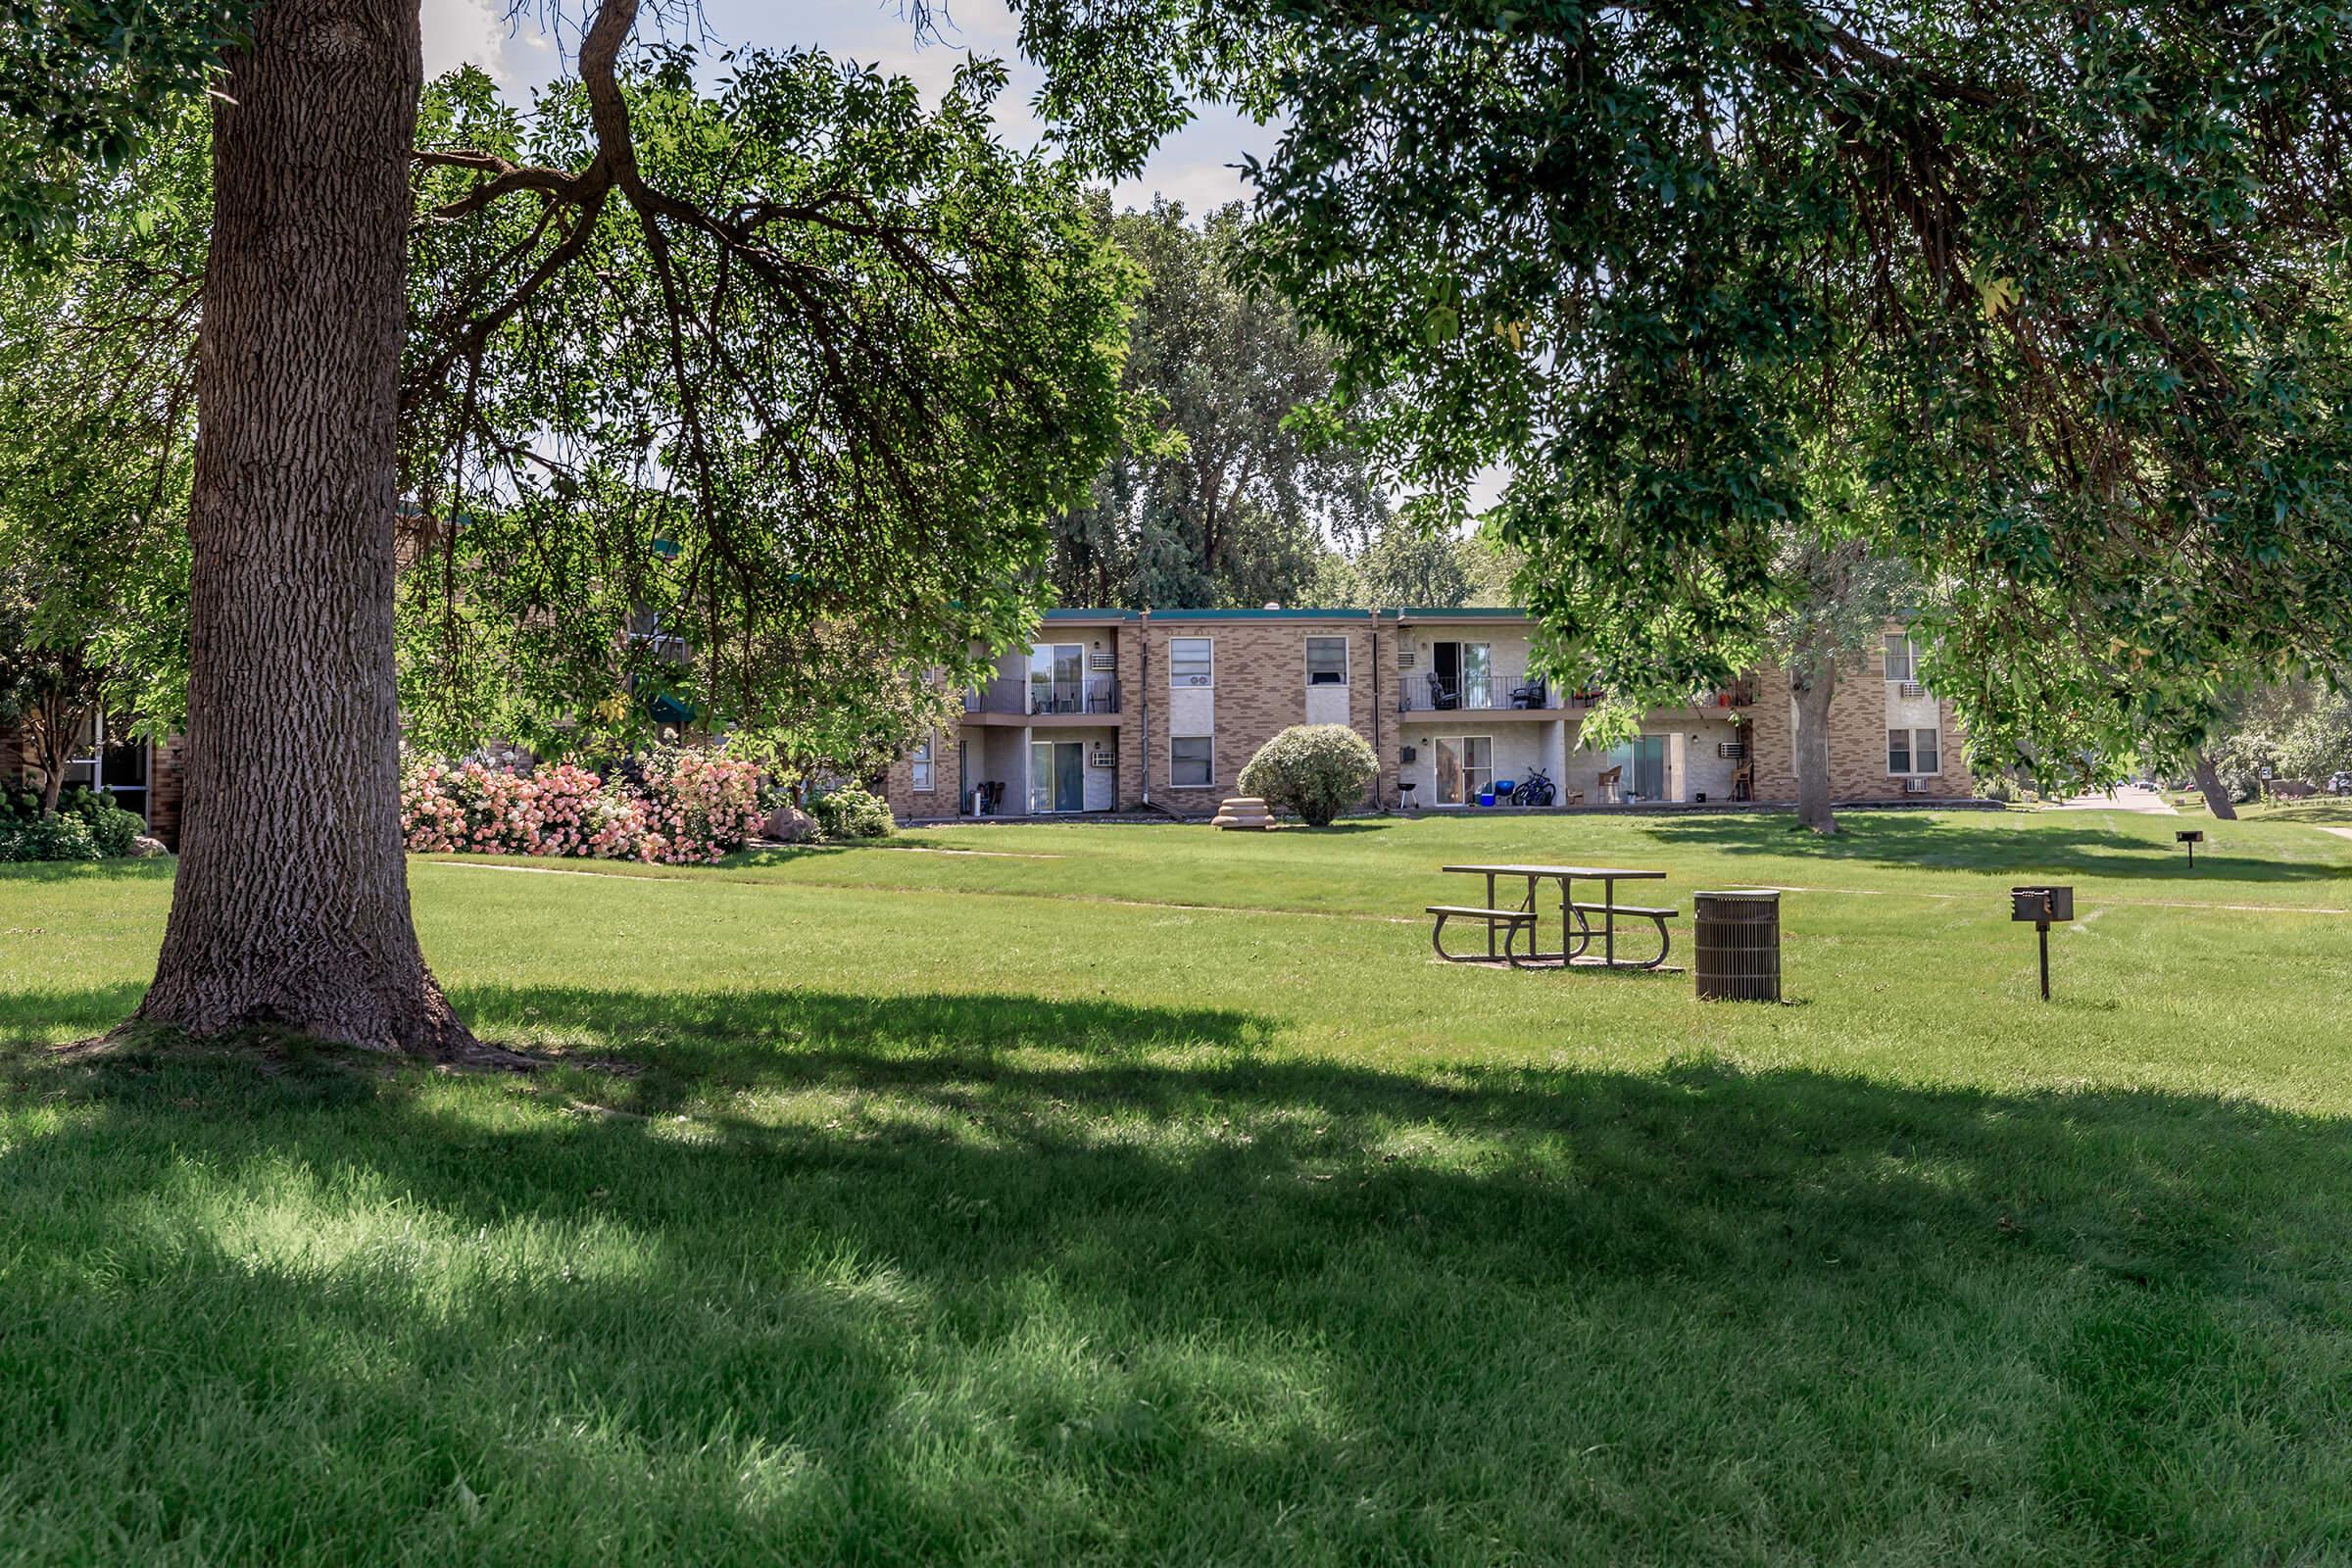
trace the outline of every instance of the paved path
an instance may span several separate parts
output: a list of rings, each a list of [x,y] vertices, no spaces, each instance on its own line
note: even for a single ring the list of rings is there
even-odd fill
[[[2177,809],[2158,793],[2132,785],[2121,785],[2109,794],[2087,794],[2052,804],[2050,808],[2073,810],[2116,810],[2145,814],[2178,815]]]

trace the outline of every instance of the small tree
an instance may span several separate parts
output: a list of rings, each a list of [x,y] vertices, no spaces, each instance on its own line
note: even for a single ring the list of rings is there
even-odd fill
[[[1368,742],[1345,724],[1297,725],[1280,732],[1263,746],[1242,771],[1238,783],[1243,794],[1263,798],[1272,808],[1292,810],[1310,826],[1328,826],[1340,811],[1362,802],[1378,772],[1378,760]]]

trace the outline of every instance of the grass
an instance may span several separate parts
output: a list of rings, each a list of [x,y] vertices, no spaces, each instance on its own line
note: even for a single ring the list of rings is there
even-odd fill
[[[1849,837],[1816,846],[1772,816],[1391,822],[1249,838],[1192,828],[1013,827],[920,832],[888,847],[785,852],[699,871],[418,862],[414,881],[428,956],[477,1029],[565,1056],[528,1079],[377,1070],[303,1050],[61,1063],[40,1047],[103,1030],[133,1005],[161,934],[168,867],[0,872],[0,1560],[162,1562],[2300,1562],[2352,1558],[2351,1030],[2352,842],[2291,820],[2216,823],[2191,873],[2165,818],[2056,813],[1855,815]],[[1660,866],[1669,887],[1787,886],[1788,1006],[1698,1005],[1687,977],[1510,974],[1431,964],[1419,906],[1464,893],[1436,864],[1501,856]],[[2011,880],[2072,879],[2082,920],[2053,934],[2058,1002],[2032,1001],[2033,935],[2005,918]]]

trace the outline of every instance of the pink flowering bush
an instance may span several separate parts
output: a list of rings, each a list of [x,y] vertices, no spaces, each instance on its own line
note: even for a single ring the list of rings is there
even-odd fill
[[[407,846],[413,852],[624,858],[671,863],[713,862],[743,844],[759,825],[757,766],[721,753],[663,749],[643,760],[641,792],[570,763],[542,765],[524,773],[474,762],[455,764],[433,758],[412,758],[403,771],[402,810]]]
[[[640,765],[648,831],[663,840],[665,852],[656,858],[670,861],[717,860],[757,831],[763,817],[759,806],[759,770],[753,763],[716,751],[660,748],[644,759]]]

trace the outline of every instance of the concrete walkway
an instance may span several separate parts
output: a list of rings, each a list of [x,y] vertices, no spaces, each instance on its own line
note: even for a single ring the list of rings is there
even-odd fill
[[[2144,814],[2179,815],[2178,810],[2157,792],[2127,784],[2118,786],[2108,794],[2088,794],[2050,804],[2048,808],[2070,810],[2117,810]]]

